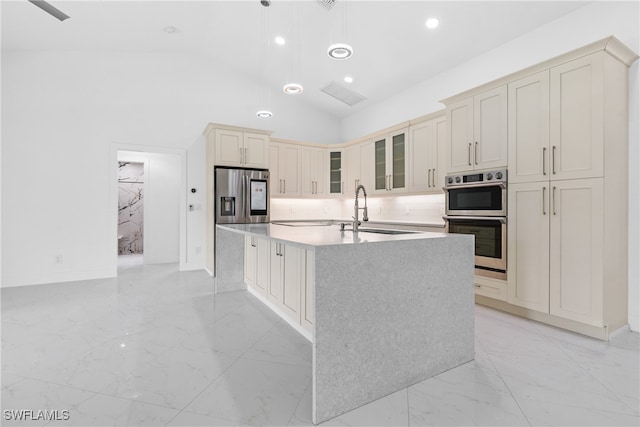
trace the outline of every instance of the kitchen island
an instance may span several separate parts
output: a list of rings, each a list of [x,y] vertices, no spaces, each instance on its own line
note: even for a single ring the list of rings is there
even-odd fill
[[[357,233],[342,230],[336,225],[312,226],[291,226],[268,224],[244,224],[240,225],[218,225],[216,232],[216,292],[247,288],[243,280],[245,244],[259,238],[275,248],[269,255],[279,257],[288,256],[287,248],[298,254],[295,262],[303,261],[305,273],[297,275],[313,293],[296,292],[288,293],[302,301],[300,305],[312,305],[309,336],[313,347],[312,376],[312,420],[317,424],[474,359],[474,255],[473,238],[469,236],[413,232],[393,234],[361,230]]]

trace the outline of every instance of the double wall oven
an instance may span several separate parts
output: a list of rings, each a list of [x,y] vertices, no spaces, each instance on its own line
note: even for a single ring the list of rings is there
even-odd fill
[[[507,171],[503,170],[456,175],[448,175],[445,179],[445,185],[444,189],[446,197],[445,216],[446,229],[448,233],[470,234],[475,236],[475,258],[476,274],[501,279],[506,279],[507,269],[506,251],[507,217]]]

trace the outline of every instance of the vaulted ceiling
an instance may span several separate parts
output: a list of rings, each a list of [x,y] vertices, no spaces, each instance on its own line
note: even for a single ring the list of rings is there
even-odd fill
[[[229,1],[49,1],[71,17],[62,23],[25,0],[1,1],[2,23],[2,49],[83,51],[188,53],[208,56],[217,63],[247,77],[264,83],[266,97],[281,90],[286,82],[296,82],[305,86],[298,98],[340,119],[374,102],[382,100],[583,6],[587,2],[569,1],[376,1],[336,0],[331,8],[324,7],[319,0],[294,1],[272,0],[269,7],[262,6],[259,0]],[[322,88],[333,81],[367,99],[351,107],[322,92]],[[338,61],[327,57],[327,47],[335,42],[346,42],[354,47],[354,55],[348,60]],[[425,21],[434,16],[441,24],[435,29],[426,28]],[[278,34],[287,40],[282,47],[273,40]],[[353,83],[343,81],[346,75],[353,76]],[[174,32],[166,32],[167,27],[175,28]]]

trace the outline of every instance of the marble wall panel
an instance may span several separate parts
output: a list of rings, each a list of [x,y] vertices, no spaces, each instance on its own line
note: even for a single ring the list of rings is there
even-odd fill
[[[143,207],[144,171],[144,163],[119,162],[119,184],[118,207],[118,255],[139,254],[143,254],[143,223],[144,211]]]

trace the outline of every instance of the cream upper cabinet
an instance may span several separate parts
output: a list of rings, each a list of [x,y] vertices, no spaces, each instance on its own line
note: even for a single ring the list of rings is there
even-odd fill
[[[328,168],[327,159],[327,153],[326,149],[303,146],[300,147],[301,167],[301,180],[300,187],[302,195],[307,196],[326,195],[326,184]]]
[[[373,139],[374,157],[373,163],[374,175],[374,192],[407,191],[407,184],[408,158],[407,153],[409,132],[407,127],[384,136]]]
[[[465,99],[447,105],[446,112],[449,144],[447,152],[447,172],[460,172],[481,169],[501,168],[507,166],[507,85],[499,87]]]
[[[549,201],[550,187],[548,182],[534,183],[509,184],[508,191],[507,253],[507,268],[508,274],[507,301],[512,304],[545,313],[549,313],[549,228],[550,208]]]
[[[362,185],[366,188],[368,193],[372,193],[374,188],[375,166],[375,148],[373,140],[360,144],[360,176],[357,182],[358,185]],[[356,187],[354,187],[352,192],[347,193],[348,197],[354,196]]]
[[[332,195],[339,195],[344,194],[345,184],[345,172],[343,167],[345,159],[344,158],[344,150],[337,149],[339,150],[328,150],[329,160],[329,184],[328,193]]]
[[[270,179],[271,197],[283,197],[300,196],[300,146],[294,144],[278,143],[272,143],[270,148],[271,166],[270,170],[271,174]]]
[[[549,122],[550,118],[549,97],[549,70],[529,76],[508,84],[508,131],[509,149],[508,175],[509,183],[540,181],[549,179],[550,165]]]
[[[345,183],[344,186],[344,193],[348,195],[354,194],[356,188],[360,179],[361,169],[361,149],[360,145],[352,145],[344,148],[344,163],[345,167],[344,178]]]
[[[603,178],[592,179],[557,181],[551,183],[550,224],[551,237],[550,254],[550,313],[557,316],[596,326],[605,326],[603,322],[604,288],[603,270],[604,266],[604,201]]]
[[[215,165],[248,167],[257,168],[269,168],[269,136],[265,134],[246,132],[221,128],[214,130]]]
[[[409,162],[408,189],[411,192],[434,193],[441,193],[444,182],[444,155],[446,140],[446,120],[444,116],[432,119],[419,124],[413,125],[409,128],[409,141],[407,153]]]
[[[600,52],[551,68],[550,73],[550,129],[551,171],[552,179],[567,179],[597,177],[603,176],[604,139],[604,113],[605,107],[604,78],[605,52]]]

